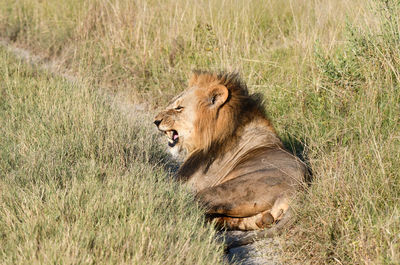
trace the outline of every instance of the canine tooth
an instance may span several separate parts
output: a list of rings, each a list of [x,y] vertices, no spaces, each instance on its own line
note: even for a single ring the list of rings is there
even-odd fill
[[[173,135],[173,132],[171,131],[167,131],[166,133],[169,139],[170,137],[172,140]]]

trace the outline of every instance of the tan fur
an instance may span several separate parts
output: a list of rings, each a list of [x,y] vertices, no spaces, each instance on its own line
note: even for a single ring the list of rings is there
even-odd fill
[[[302,184],[306,170],[302,162],[282,148],[282,144],[270,122],[266,117],[257,99],[249,95],[246,86],[241,81],[236,74],[217,74],[205,72],[195,72],[190,80],[188,89],[177,97],[173,101],[167,108],[156,116],[155,122],[159,129],[167,134],[170,139],[171,152],[178,156],[183,156],[184,161],[178,172],[178,178],[194,191],[198,200],[206,207],[208,217],[221,226],[229,229],[252,230],[269,227],[272,223],[281,219],[289,208],[290,200],[295,190]]]

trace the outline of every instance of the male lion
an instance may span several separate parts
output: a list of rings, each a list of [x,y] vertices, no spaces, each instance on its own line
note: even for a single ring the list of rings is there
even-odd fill
[[[246,85],[241,82],[237,74],[227,73],[217,74],[199,71],[195,71],[189,82],[189,88],[175,98],[168,107],[157,115],[154,122],[160,131],[164,132],[168,139],[168,144],[172,153],[176,155],[184,155],[184,161],[177,173],[177,177],[194,191],[199,202],[205,206],[207,216],[215,221],[219,226],[233,230],[253,230],[265,228],[284,217],[289,208],[290,197],[299,186],[303,183],[306,171],[304,164],[298,159],[283,148],[282,143],[270,122],[266,117],[258,101],[253,97],[249,95]]]

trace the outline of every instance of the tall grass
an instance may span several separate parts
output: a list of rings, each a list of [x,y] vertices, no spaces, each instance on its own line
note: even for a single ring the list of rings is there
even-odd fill
[[[325,0],[320,2],[292,0],[285,4],[275,1],[220,1],[138,1],[116,0],[109,1],[97,0],[84,1],[74,0],[68,1],[7,0],[0,2],[0,35],[50,58],[56,58],[63,67],[113,89],[126,89],[134,95],[133,99],[142,99],[154,98],[158,101],[165,102],[165,98],[181,90],[182,83],[193,68],[201,68],[241,70],[249,84],[259,85],[265,91],[277,86],[292,87],[295,82],[302,82],[299,71],[305,70],[312,51],[314,41],[319,38],[328,48],[335,42],[343,28],[346,11],[351,10],[357,15],[359,9],[354,2]]]
[[[213,228],[205,226],[202,211],[194,204],[190,195],[169,179],[160,161],[162,152],[157,145],[155,136],[144,121],[139,119],[128,120],[112,108],[104,96],[85,85],[74,84],[27,66],[0,49],[0,171],[0,264],[7,264],[213,264],[222,263],[222,247],[215,242]]]
[[[57,62],[62,69],[70,71],[84,79],[91,85],[100,84],[113,90],[130,92],[133,101],[145,101],[157,107],[183,88],[187,74],[193,68],[240,70],[251,91],[262,93],[270,116],[286,144],[306,157],[314,174],[313,183],[296,206],[298,221],[286,240],[286,258],[294,263],[343,263],[395,264],[400,262],[399,223],[400,218],[399,135],[400,100],[399,85],[399,1],[336,1],[332,0],[312,1],[293,0],[285,1],[168,1],[135,1],[117,0],[65,1],[5,0],[0,3],[0,36]],[[149,133],[144,128],[144,133],[136,138],[133,143]]]
[[[291,249],[295,257],[311,263],[315,262],[383,264],[400,264],[400,176],[399,172],[400,156],[400,30],[399,22],[400,3],[395,1],[376,1],[372,6],[375,11],[376,22],[369,27],[356,27],[349,24],[346,31],[346,41],[337,47],[334,53],[328,55],[316,49],[315,58],[319,73],[315,88],[309,91],[303,103],[307,109],[304,114],[308,122],[303,125],[312,137],[307,140],[311,155],[310,160],[314,170],[314,182],[298,207],[299,221],[295,229],[297,233],[291,242]]]

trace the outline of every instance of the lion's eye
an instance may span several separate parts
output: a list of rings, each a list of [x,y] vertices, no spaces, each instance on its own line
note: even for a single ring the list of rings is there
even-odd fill
[[[184,108],[182,106],[178,106],[174,108],[176,111],[180,111]]]

